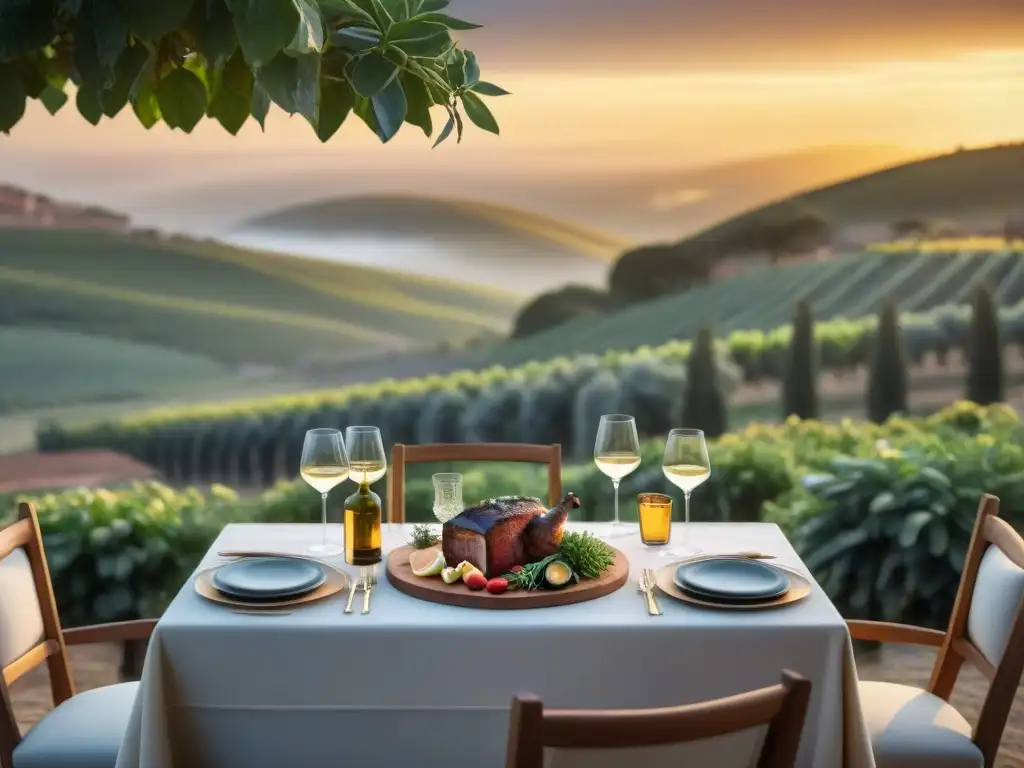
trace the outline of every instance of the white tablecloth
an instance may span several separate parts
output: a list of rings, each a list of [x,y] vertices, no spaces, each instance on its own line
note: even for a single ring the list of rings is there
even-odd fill
[[[724,611],[693,608],[660,594],[662,617],[649,617],[635,584],[641,568],[666,564],[634,536],[612,541],[630,558],[630,583],[610,596],[572,606],[516,611],[475,610],[423,602],[398,592],[387,581],[381,564],[370,615],[359,614],[360,594],[353,614],[343,615],[343,595],[300,607],[284,616],[243,615],[199,597],[190,578],[157,625],[144,666],[142,683],[116,768],[336,768],[380,766],[503,768],[510,698],[517,692],[533,692],[551,707],[602,708],[658,707],[701,701],[777,683],[784,667],[812,679],[813,693],[797,765],[809,768],[874,768],[858,700],[852,646],[843,620],[817,584],[809,598],[784,608],[762,611]],[[778,555],[777,563],[807,571],[777,526],[766,524],[691,524],[687,541],[710,553],[758,550]],[[319,536],[318,525],[255,524],[226,526],[200,568],[216,564],[219,549],[257,549],[299,553]],[[384,552],[407,542],[409,526],[384,527]],[[604,524],[575,524],[601,535]]]

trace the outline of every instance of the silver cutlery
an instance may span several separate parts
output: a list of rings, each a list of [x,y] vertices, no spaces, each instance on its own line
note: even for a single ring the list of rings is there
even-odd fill
[[[658,605],[654,595],[655,583],[654,570],[645,568],[641,572],[639,583],[639,589],[644,595],[649,616],[659,616],[663,614]]]
[[[349,591],[348,599],[344,611],[345,614],[351,614],[353,609],[352,607],[354,598],[356,592],[363,588],[364,584],[364,578],[361,574],[358,580],[353,581]]]
[[[362,614],[368,614],[370,611],[370,603],[371,593],[376,583],[374,568],[372,566],[365,569],[365,575],[363,576],[364,592],[364,597]]]

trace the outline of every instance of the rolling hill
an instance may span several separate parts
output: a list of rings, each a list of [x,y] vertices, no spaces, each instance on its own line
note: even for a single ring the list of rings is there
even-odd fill
[[[841,182],[806,191],[747,212],[699,232],[684,243],[727,243],[734,235],[751,222],[771,215],[793,205],[805,206],[821,213],[838,227],[868,224],[886,225],[898,220],[910,218],[998,222],[1024,214],[1024,143],[961,151],[903,164]]]
[[[992,286],[1000,305],[1014,305],[1024,299],[1024,252],[862,254],[756,270],[697,289],[637,304],[615,312],[579,317],[550,330],[528,337],[494,346],[472,361],[475,368],[494,364],[517,365],[531,361],[589,353],[600,354],[612,349],[628,350],[678,339],[691,339],[701,325],[710,325],[720,337],[734,330],[773,329],[790,321],[795,303],[804,299],[812,304],[816,319],[857,318],[876,313],[887,299],[895,300],[902,311],[924,313],[946,305],[967,303],[975,287],[983,282]]]
[[[324,255],[348,262],[392,263],[405,271],[458,279],[530,293],[570,280],[600,284],[610,263],[630,242],[589,228],[507,206],[463,200],[397,195],[373,195],[329,200],[295,206],[247,220],[232,236],[234,242],[280,242],[285,249]]]
[[[247,251],[214,243],[176,239],[166,242],[142,234],[126,235],[88,231],[32,230],[0,230],[0,324],[9,327],[34,326],[152,345],[203,357],[225,366],[252,364],[287,367],[315,356],[336,361],[424,348],[440,341],[456,341],[506,330],[520,300],[510,294],[385,270]]]

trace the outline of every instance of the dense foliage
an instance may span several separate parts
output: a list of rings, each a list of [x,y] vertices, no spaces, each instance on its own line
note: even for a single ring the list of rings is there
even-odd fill
[[[973,304],[972,318],[966,346],[968,367],[967,382],[967,397],[972,401],[984,405],[1003,401],[1005,397],[1004,374],[998,314],[990,290],[983,284],[976,292]]]
[[[451,33],[479,26],[442,13],[449,0],[111,0],[16,0],[0,5],[0,131],[9,132],[24,116],[27,99],[37,99],[53,114],[66,105],[68,83],[74,84],[77,110],[93,125],[130,105],[140,123],[148,129],[161,120],[169,127],[190,133],[204,116],[215,119],[234,135],[251,116],[262,127],[272,102],[288,113],[303,115],[322,142],[330,139],[353,112],[385,143],[406,123],[417,126],[429,137],[434,132],[430,108],[440,106],[448,117],[434,145],[455,132],[461,140],[464,115],[478,127],[496,134],[499,126],[480,96],[502,96],[504,89],[480,79],[480,67],[473,53],[459,48]]]
[[[693,492],[692,520],[765,520],[780,523],[843,615],[942,625],[948,616],[966,542],[982,491],[1001,496],[1003,516],[1016,526],[1024,521],[1024,428],[1018,415],[1007,406],[980,407],[965,401],[926,418],[894,418],[881,425],[865,422],[822,423],[791,418],[781,424],[756,424],[709,442],[712,478]],[[62,615],[68,624],[155,614],[185,579],[226,521],[314,522],[319,519],[319,495],[300,481],[283,483],[253,499],[241,499],[217,486],[204,495],[193,489],[176,492],[153,482],[110,491],[70,491],[36,498]],[[497,464],[444,467],[462,472],[466,503],[509,492],[545,496],[547,476],[541,467]],[[580,496],[584,504],[572,517],[579,520],[608,520],[612,513],[612,487],[590,462],[565,467],[562,485]],[[623,518],[636,518],[636,492],[678,493],[661,472],[663,436],[643,442],[641,467],[622,481]],[[412,522],[433,522],[431,473],[440,468],[414,464],[407,488],[407,516]],[[328,508],[332,519],[339,520],[337,499]]]

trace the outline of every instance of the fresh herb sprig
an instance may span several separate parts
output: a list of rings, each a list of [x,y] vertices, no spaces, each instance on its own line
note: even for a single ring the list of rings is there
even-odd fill
[[[435,545],[440,541],[440,536],[437,535],[432,527],[426,524],[419,524],[413,527],[410,543],[415,549],[425,549]]]
[[[596,579],[613,564],[614,560],[613,550],[606,544],[588,532],[564,531],[558,555],[565,559],[575,572],[581,576],[587,578]]]
[[[515,589],[535,590],[542,587],[544,570],[549,563],[558,558],[560,554],[556,553],[541,560],[521,566],[519,570],[507,573],[502,575],[509,581],[510,588]]]

